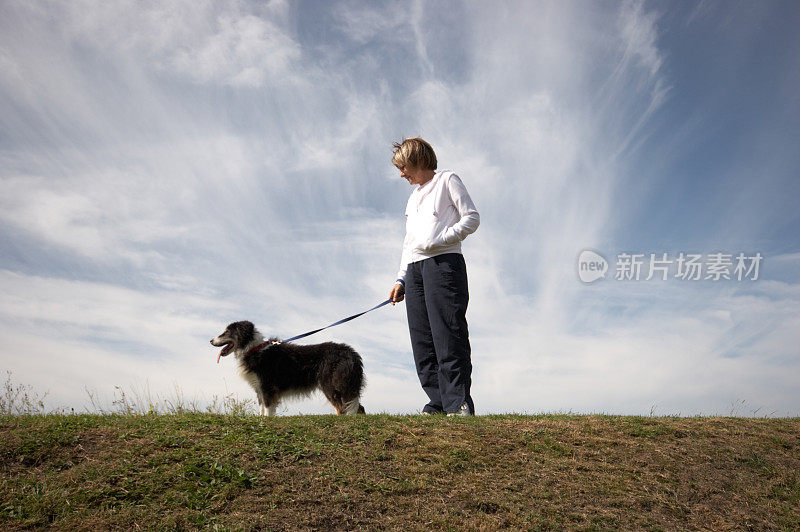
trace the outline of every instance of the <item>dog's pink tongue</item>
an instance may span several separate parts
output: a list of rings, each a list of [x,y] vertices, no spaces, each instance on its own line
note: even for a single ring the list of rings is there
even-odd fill
[[[217,362],[218,365],[220,362],[220,358],[221,360],[222,353],[224,349],[223,350],[222,349],[218,355]]]

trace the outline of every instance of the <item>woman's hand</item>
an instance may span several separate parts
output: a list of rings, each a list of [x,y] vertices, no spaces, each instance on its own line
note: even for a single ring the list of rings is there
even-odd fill
[[[395,303],[403,301],[404,297],[405,290],[403,285],[398,282],[393,287],[390,292],[389,297],[392,301],[392,305],[396,304]]]

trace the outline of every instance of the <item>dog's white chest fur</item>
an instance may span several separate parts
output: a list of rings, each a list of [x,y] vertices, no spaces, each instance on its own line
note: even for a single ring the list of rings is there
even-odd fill
[[[256,374],[243,368],[238,372],[242,378],[247,381],[256,393],[260,395],[261,393],[261,389],[260,380]]]
[[[246,352],[255,347],[263,343],[264,339],[260,334],[256,334],[254,341],[249,344],[246,348],[236,353],[237,358],[240,363],[239,374],[251,387],[256,393],[259,405],[259,410],[261,415],[270,416],[276,415],[276,405],[266,406],[260,379],[257,374],[243,367],[241,359]]]

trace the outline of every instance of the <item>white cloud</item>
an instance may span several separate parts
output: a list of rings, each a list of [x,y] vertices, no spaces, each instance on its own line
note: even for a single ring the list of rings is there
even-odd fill
[[[374,40],[395,42],[404,40],[408,41],[412,39],[408,37],[409,23],[408,10],[403,6],[383,6],[370,1],[356,1],[342,2],[336,5],[332,15],[331,26],[339,31],[346,40],[361,44],[365,44]]]
[[[774,301],[776,286],[769,282],[752,282],[751,295],[736,294],[710,282],[702,299],[696,299],[699,288],[667,282],[629,285],[608,279],[602,292],[574,281],[582,296],[578,298],[588,311],[582,313],[579,304],[570,307],[575,323],[567,329],[564,319],[524,300],[474,292],[469,315],[472,326],[475,400],[489,411],[517,411],[540,412],[568,410],[579,412],[646,413],[655,405],[657,414],[729,414],[731,404],[742,398],[761,414],[792,415],[798,407],[791,393],[784,395],[799,384],[800,369],[792,339],[800,309],[797,286],[781,286],[787,292],[780,302]],[[603,310],[603,302],[613,295],[619,296],[621,307],[614,316]]]
[[[219,30],[194,48],[179,48],[175,51],[171,61],[175,69],[198,82],[205,83],[211,81],[237,86],[262,87],[267,79],[276,79],[290,71],[292,63],[301,57],[300,47],[279,26],[271,21],[252,15],[243,15],[235,16],[225,15],[218,19]]]
[[[51,5],[52,11],[57,12],[65,34],[81,43],[107,51],[112,50],[129,60],[136,58],[147,62],[158,71],[168,75],[179,75],[194,82],[258,88],[271,83],[281,83],[283,77],[292,72],[292,64],[303,56],[300,48],[287,29],[288,4],[280,0],[274,0],[263,5],[237,1],[223,4],[205,1],[153,2],[87,2]]]
[[[226,207],[248,197],[256,201],[260,195],[255,159],[260,156],[240,139],[222,136],[217,138],[176,140],[165,146],[159,144],[135,144],[94,153],[91,160],[69,156],[59,158],[61,163],[42,165],[34,175],[5,175],[0,184],[0,220],[40,242],[74,252],[100,263],[128,262],[138,267],[155,265],[163,258],[158,249],[159,245],[202,248],[210,237],[222,240],[216,217],[229,215],[236,220],[236,211],[225,213]],[[56,179],[49,172],[66,174]]]
[[[658,37],[657,26],[658,15],[652,11],[645,11],[643,1],[628,0],[622,6],[619,19],[624,48],[623,62],[633,56],[652,76],[656,75],[661,67],[662,59],[656,43]]]

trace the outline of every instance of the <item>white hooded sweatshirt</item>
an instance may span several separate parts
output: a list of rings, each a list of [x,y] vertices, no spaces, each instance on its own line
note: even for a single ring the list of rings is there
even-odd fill
[[[432,179],[414,189],[409,198],[406,209],[406,234],[403,246],[400,268],[396,279],[404,281],[408,264],[446,253],[461,253],[461,241],[476,230],[480,222],[479,214],[460,178],[452,170],[437,171]]]

